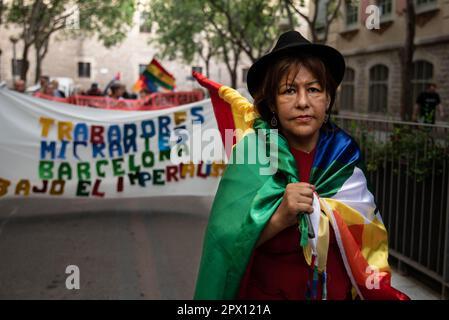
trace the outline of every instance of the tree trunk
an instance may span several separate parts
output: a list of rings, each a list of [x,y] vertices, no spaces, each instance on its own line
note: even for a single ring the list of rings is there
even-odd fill
[[[402,71],[401,104],[400,114],[402,120],[407,121],[411,120],[413,109],[413,95],[410,94],[412,86],[411,79],[413,75],[412,75],[414,47],[415,29],[415,9],[413,0],[407,0],[405,17],[406,21],[406,39],[404,48],[401,48],[399,53],[401,61]]]
[[[232,73],[231,76],[232,88],[238,89],[237,88],[237,76],[238,64],[241,52],[241,48],[237,46],[233,46],[233,56],[234,60]]]
[[[225,43],[223,43],[222,47],[225,64],[229,73],[231,82],[231,87],[235,89],[237,86],[237,75],[238,63],[242,50],[239,46],[232,44],[231,43],[232,48],[227,48]],[[230,55],[232,54],[232,62]]]
[[[229,57],[226,57],[227,55],[227,53],[225,53],[225,58],[226,69],[228,69],[229,75],[229,76],[231,79],[231,88],[233,88],[235,89],[237,85],[237,71],[235,67],[234,69],[232,65],[231,67],[231,64],[229,60]]]
[[[41,75],[41,62],[42,62],[40,53],[39,52],[40,49],[36,48],[36,58],[35,75],[35,83],[37,83],[38,82]]]
[[[48,51],[49,41],[49,36],[42,41],[44,42],[37,42],[35,43],[36,55],[36,60],[35,79],[35,83],[37,83],[38,82],[42,72],[42,62]]]
[[[24,44],[24,46],[22,54],[22,61],[20,73],[20,79],[24,81],[26,83],[27,78],[27,74],[29,67],[28,55],[30,46],[28,44]]]
[[[292,13],[290,7],[288,3],[285,3],[285,8],[287,12],[287,16],[288,18],[290,30],[294,30],[295,25],[294,22]]]
[[[206,77],[209,78],[210,76],[210,58],[206,60],[205,63],[206,73]]]
[[[231,80],[231,88],[235,88],[236,90],[237,84],[237,74],[235,70],[229,70],[229,72]]]

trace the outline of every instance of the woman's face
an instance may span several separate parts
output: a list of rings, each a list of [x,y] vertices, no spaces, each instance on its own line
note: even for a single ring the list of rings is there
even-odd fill
[[[290,143],[294,144],[298,143],[303,144],[309,140],[316,140],[319,135],[319,130],[324,122],[329,102],[328,96],[324,88],[322,88],[315,76],[304,66],[301,65],[298,72],[288,72],[281,80],[278,87],[278,93],[276,99],[277,114],[279,119],[282,132]]]

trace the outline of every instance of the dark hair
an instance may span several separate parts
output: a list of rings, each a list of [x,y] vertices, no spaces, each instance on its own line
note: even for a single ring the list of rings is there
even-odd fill
[[[114,94],[120,89],[125,89],[126,92],[126,89],[124,85],[121,82],[117,81],[116,81],[112,83],[110,87],[111,92]]]
[[[278,93],[278,87],[282,78],[287,74],[289,79],[289,73],[293,72],[297,73],[300,67],[303,66],[307,68],[317,79],[321,87],[326,89],[325,90],[330,99],[330,104],[327,113],[330,116],[333,104],[334,104],[336,96],[337,85],[331,74],[321,59],[310,55],[288,55],[280,58],[274,63],[268,67],[265,78],[254,96],[254,104],[262,118],[270,124],[273,115],[271,111],[276,104],[276,97]],[[326,124],[329,125],[329,120]]]

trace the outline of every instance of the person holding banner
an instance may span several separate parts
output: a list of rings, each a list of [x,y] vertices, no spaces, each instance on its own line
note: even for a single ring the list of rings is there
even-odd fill
[[[243,129],[245,133],[232,149],[232,154],[217,191],[207,227],[195,293],[195,299],[296,299],[387,299],[408,300],[407,296],[390,286],[391,273],[388,263],[387,233],[367,182],[361,152],[355,140],[333,123],[330,118],[338,86],[343,78],[346,63],[340,52],[329,46],[311,43],[295,30],[281,35],[272,51],[255,62],[248,71],[247,83],[249,92],[254,99],[254,106],[231,88],[219,85],[199,75],[194,75],[201,84],[209,89],[219,127],[226,121],[235,120],[225,126]],[[261,163],[236,162],[242,153],[250,154],[270,151],[271,160],[277,162],[277,170],[270,174],[261,175]]]

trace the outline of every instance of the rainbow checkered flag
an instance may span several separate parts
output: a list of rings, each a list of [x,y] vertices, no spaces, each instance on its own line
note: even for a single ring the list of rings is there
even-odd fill
[[[175,88],[175,77],[170,73],[154,58],[153,58],[142,73],[139,78],[133,86],[133,92],[139,92],[146,87],[150,92],[157,92],[159,87],[161,87],[172,92]]]
[[[195,299],[236,299],[243,276],[255,245],[265,225],[280,204],[287,184],[300,182],[295,159],[291,153],[286,139],[275,131],[271,130],[269,124],[262,120],[252,104],[235,90],[212,81],[194,71],[194,76],[200,84],[209,90],[219,129],[225,142],[225,129],[241,129],[241,133],[235,137],[234,145],[227,149],[230,159],[219,185],[212,208],[205,236],[203,251],[195,292]],[[361,153],[355,140],[334,124],[331,130],[322,130],[316,151],[310,179],[310,183],[316,186],[313,203],[314,211],[309,217],[315,236],[298,245],[312,269],[326,279],[326,264],[329,241],[329,224],[333,229],[347,273],[352,283],[353,299],[409,300],[406,295],[391,287],[391,274],[388,262],[388,241],[387,232],[368,185]],[[264,163],[235,163],[238,149],[253,154],[262,151],[256,146],[267,143],[265,150],[270,150],[270,161],[277,161],[277,171],[271,174],[260,175]],[[274,142],[277,146],[277,153],[273,153],[268,144]],[[322,299],[326,299],[326,284],[324,284]]]

